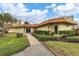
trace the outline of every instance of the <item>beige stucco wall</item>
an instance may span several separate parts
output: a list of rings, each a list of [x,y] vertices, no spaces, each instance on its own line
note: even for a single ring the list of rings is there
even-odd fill
[[[18,33],[16,32],[22,33],[26,33],[26,29],[28,28],[11,28],[7,31],[10,33]],[[31,28],[30,31],[31,29],[31,33],[34,32],[35,28]]]
[[[10,33],[18,33],[16,32],[23,33],[24,32],[24,28],[11,28],[7,31]]]
[[[45,26],[41,26],[37,28],[35,29],[37,30],[44,30],[48,31],[48,26],[50,25],[43,25]]]
[[[58,28],[59,31],[68,30],[72,30],[73,29],[73,25],[71,25],[60,24],[59,23]]]
[[[36,30],[41,30],[52,31],[53,33],[54,29],[54,26],[57,25],[58,25],[58,31],[68,30],[72,30],[73,26],[74,25],[68,25],[68,26],[65,24],[49,24],[51,25],[46,25],[38,27]]]
[[[31,28],[31,33],[35,31],[35,28]]]
[[[58,31],[68,30],[72,30],[73,29],[73,25],[68,25],[68,26],[65,24],[49,24],[47,25],[41,26],[37,28],[31,28],[31,33],[35,31],[35,29],[38,30],[42,30],[54,32],[54,26],[57,25],[58,25]],[[8,32],[12,33],[13,32],[18,33],[16,32],[22,33],[26,32],[26,27],[25,29],[23,28],[10,28]]]

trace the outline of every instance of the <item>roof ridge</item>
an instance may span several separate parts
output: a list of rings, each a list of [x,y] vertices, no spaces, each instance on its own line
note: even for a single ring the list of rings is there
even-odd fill
[[[63,20],[64,18],[65,17],[62,17],[58,18],[51,18],[42,22],[41,23],[53,20],[57,20],[62,18]]]

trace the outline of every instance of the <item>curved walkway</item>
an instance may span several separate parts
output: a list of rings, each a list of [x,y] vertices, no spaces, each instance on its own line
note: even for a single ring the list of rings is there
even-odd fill
[[[27,48],[21,52],[14,55],[12,56],[53,56],[55,54],[53,54],[40,43],[42,42],[40,42],[34,37],[30,34],[26,34],[30,43],[30,47]]]

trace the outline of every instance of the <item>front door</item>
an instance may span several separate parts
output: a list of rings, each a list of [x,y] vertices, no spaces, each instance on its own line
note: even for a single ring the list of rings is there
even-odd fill
[[[31,32],[30,28],[26,28],[26,33],[30,33]]]
[[[54,28],[54,33],[57,34],[58,32],[58,25],[55,25]]]

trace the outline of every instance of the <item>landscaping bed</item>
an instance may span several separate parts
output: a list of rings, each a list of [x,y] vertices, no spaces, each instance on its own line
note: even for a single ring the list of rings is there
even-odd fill
[[[46,41],[42,43],[46,46],[53,52],[53,51],[57,54],[61,56],[61,55],[64,56],[79,56],[79,51],[78,53],[79,49],[79,44],[75,43],[70,43],[57,41]]]
[[[5,36],[0,38],[0,56],[4,56],[11,55],[23,50],[24,49],[29,46],[29,43],[27,37],[25,36],[19,38],[19,36],[17,39],[16,34],[6,34]]]
[[[31,34],[38,39],[40,41],[58,41],[60,36],[56,36],[50,35],[42,35],[34,33]]]
[[[79,36],[71,35],[63,35],[65,36],[61,35],[45,35],[33,33],[31,34],[36,37],[39,41],[59,41],[68,42],[79,43]]]
[[[42,34],[32,33],[33,37],[34,36],[46,46],[53,54],[60,56],[62,55],[63,56],[79,56],[79,51],[78,53],[79,49],[79,43],[78,45],[79,41],[79,36],[75,36],[74,34],[62,35],[54,36],[56,35],[50,35]],[[74,42],[74,43],[73,44],[73,42]]]
[[[64,40],[67,40],[69,42],[75,42],[79,43],[79,36],[69,36],[64,38],[66,39]]]

